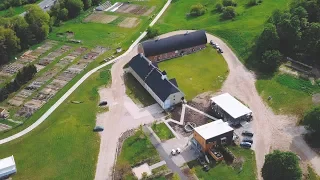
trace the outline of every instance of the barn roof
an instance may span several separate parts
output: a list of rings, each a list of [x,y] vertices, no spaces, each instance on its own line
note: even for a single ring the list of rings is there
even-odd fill
[[[141,43],[142,47],[143,47],[145,56],[152,56],[174,51],[192,47],[205,44],[207,43],[207,39],[206,34],[204,30],[198,30],[200,31],[196,31],[188,33],[176,35],[161,39],[155,40],[151,40],[145,41]]]
[[[177,85],[175,80],[162,79],[162,76],[166,74],[167,73],[162,73],[157,67],[155,64],[151,63],[151,61],[141,54],[139,54],[134,57],[133,57],[129,63],[129,65],[138,75],[152,90],[163,102],[172,94],[178,92],[182,92],[178,89],[178,85]],[[171,83],[174,82],[176,83]]]

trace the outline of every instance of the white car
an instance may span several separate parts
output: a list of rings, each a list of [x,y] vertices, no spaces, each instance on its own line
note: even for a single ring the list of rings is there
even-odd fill
[[[179,148],[175,148],[177,149],[172,149],[171,152],[172,155],[174,156],[181,153],[181,149]]]
[[[44,8],[45,8],[45,9],[49,7],[47,4]]]

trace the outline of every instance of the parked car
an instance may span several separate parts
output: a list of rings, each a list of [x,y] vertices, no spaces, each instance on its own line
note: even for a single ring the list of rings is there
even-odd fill
[[[95,132],[100,132],[104,130],[104,128],[100,126],[96,126],[93,130]]]
[[[107,101],[103,101],[99,103],[99,106],[104,106],[108,104]]]
[[[253,137],[254,134],[250,131],[244,130],[246,131],[242,131],[242,135],[247,136]]]
[[[217,51],[220,53],[223,53],[223,51],[220,47],[218,49],[217,47]]]
[[[248,142],[241,142],[240,145],[240,147],[248,149],[251,148],[252,144]]]
[[[45,8],[45,9],[49,7],[47,4],[44,8]]]
[[[245,138],[241,141],[244,142],[249,142],[247,143],[253,144],[253,140],[250,138]]]
[[[175,148],[177,149],[173,149],[172,148],[171,153],[173,156],[181,153],[181,149],[179,148]]]
[[[209,166],[205,164],[203,167],[203,169],[206,173],[207,172],[211,169],[210,168]]]

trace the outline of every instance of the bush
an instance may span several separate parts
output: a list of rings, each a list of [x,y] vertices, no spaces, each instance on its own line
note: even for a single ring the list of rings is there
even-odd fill
[[[195,16],[200,16],[204,14],[205,14],[205,7],[201,4],[200,3],[192,6],[190,11],[190,15]]]
[[[226,7],[223,11],[222,16],[221,14],[221,18],[225,20],[232,19],[236,16],[236,13],[234,8],[230,6]]]
[[[149,38],[150,39],[155,37],[159,35],[159,29],[152,27],[149,26],[147,30],[147,38]]]
[[[221,152],[225,160],[225,161],[229,162],[233,162],[235,158],[235,155],[227,148],[222,146],[218,146],[217,149],[217,150]]]
[[[222,4],[218,3],[217,5],[216,3],[216,9],[218,12],[222,12],[223,11],[223,7]]]
[[[222,1],[223,6],[227,7],[228,6],[237,6],[237,3],[232,0],[223,0],[223,3]]]
[[[246,4],[249,6],[254,6],[258,5],[258,4],[257,0],[248,0],[250,1]]]

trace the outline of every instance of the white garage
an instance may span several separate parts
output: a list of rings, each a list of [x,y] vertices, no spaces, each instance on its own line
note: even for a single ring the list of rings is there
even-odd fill
[[[0,179],[8,176],[17,172],[16,166],[15,163],[14,158],[15,157],[11,156],[0,160]]]

